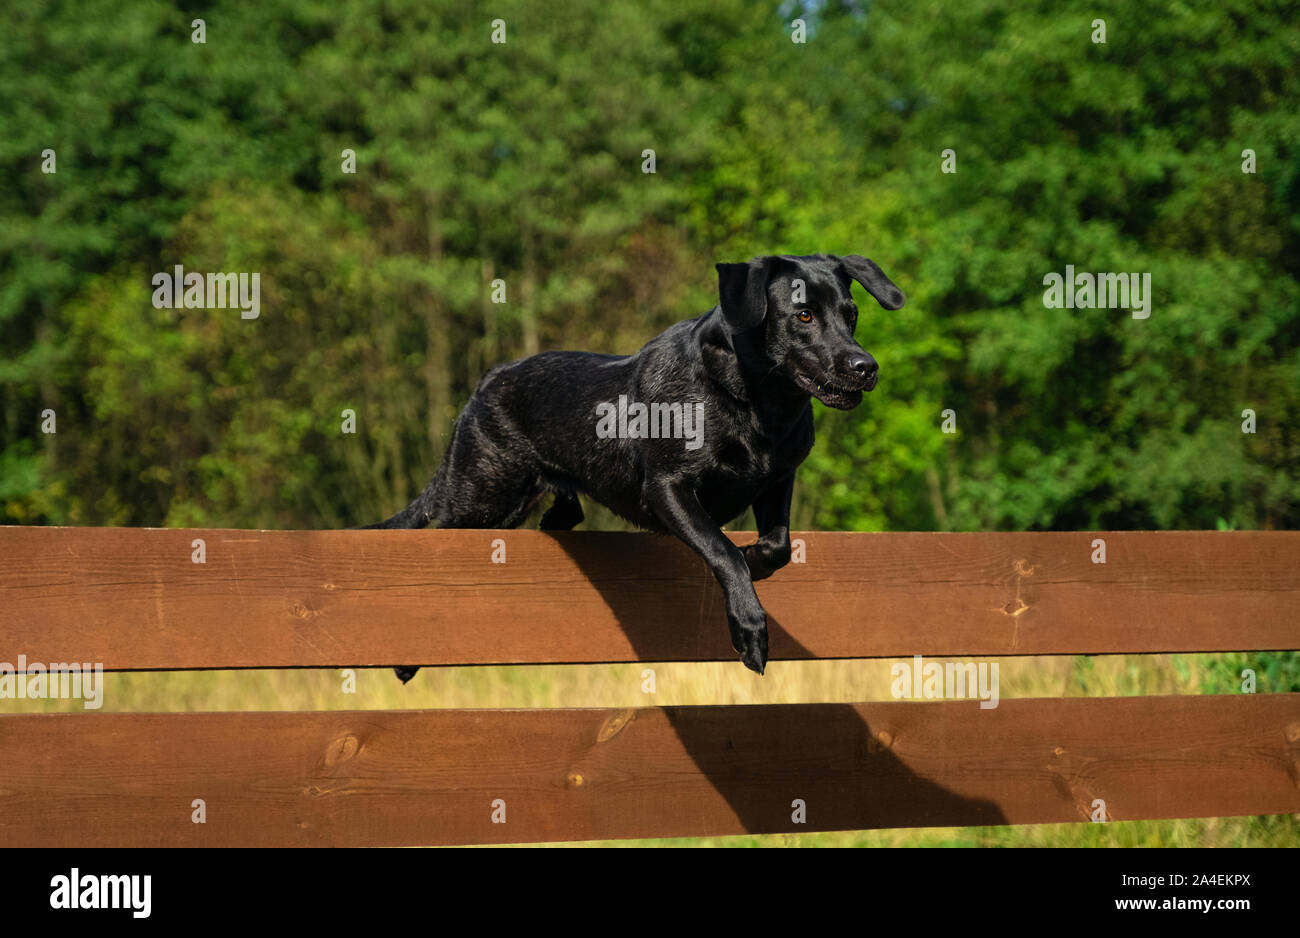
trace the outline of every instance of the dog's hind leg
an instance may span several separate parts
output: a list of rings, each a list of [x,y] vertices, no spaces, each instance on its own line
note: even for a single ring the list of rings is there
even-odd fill
[[[536,455],[528,436],[519,431],[516,418],[500,399],[503,388],[509,388],[498,379],[509,370],[495,369],[483,381],[458,418],[442,464],[417,507],[407,509],[436,528],[469,529],[513,528],[522,523],[548,487],[541,476]],[[417,666],[399,666],[393,670],[405,684],[419,671]]]
[[[480,467],[468,474],[444,473],[438,482],[438,513],[435,519],[436,527],[468,529],[499,528],[514,528],[524,521],[544,491],[542,483],[531,468],[502,472],[498,465],[490,469]],[[404,684],[410,681],[419,670],[418,666],[396,666],[393,671]]]

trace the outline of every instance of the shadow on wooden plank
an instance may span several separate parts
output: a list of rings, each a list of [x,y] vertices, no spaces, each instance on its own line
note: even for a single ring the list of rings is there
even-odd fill
[[[816,708],[821,720],[811,733],[804,717],[765,727],[761,739],[738,736],[725,708],[666,708],[672,727],[695,765],[728,804],[745,830],[754,833],[797,832],[801,829],[792,819],[795,798],[804,801],[807,811],[817,811],[816,829],[847,830],[918,826],[989,826],[1009,823],[1001,808],[993,801],[965,797],[917,775],[889,749],[890,739],[874,733],[860,713],[850,704],[824,704]],[[702,644],[713,645],[718,634],[729,643],[722,592],[709,577],[709,589],[702,595],[698,621],[649,624],[636,612],[636,598],[597,571],[609,572],[607,560],[582,549],[580,538],[555,538],[598,590],[619,623],[638,623],[624,632],[640,656],[651,658],[660,641],[651,628],[703,629]],[[769,614],[770,648],[792,658],[816,658]],[[773,789],[783,787],[789,796],[774,800]],[[733,666],[750,675],[738,659]]]

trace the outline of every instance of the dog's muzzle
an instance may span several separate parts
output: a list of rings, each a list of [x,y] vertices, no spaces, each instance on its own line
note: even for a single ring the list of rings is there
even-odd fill
[[[878,379],[877,373],[874,369],[868,377],[854,376],[856,380],[851,381],[839,376],[816,379],[802,373],[796,375],[795,382],[802,389],[826,405],[840,410],[849,410],[861,403],[864,391],[870,391],[876,386]]]

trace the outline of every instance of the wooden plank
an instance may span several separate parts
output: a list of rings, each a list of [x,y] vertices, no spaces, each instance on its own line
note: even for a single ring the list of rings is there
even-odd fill
[[[0,846],[319,845],[395,845],[523,842],[898,827],[1087,821],[1100,798],[1111,820],[1300,812],[1300,694],[1249,696],[1012,700],[985,711],[972,702],[786,705],[615,710],[490,710],[164,714],[47,714],[0,717]],[[807,824],[792,823],[794,800],[805,802]],[[192,823],[194,799],[204,800],[206,824]],[[506,824],[491,822],[495,799],[504,800]]]
[[[267,531],[0,527],[0,660],[101,662],[106,669],[156,669],[708,660],[733,660],[719,588],[697,557],[674,539],[641,534],[516,531]],[[757,585],[771,619],[773,659],[1300,649],[1300,532],[1117,532],[1113,533],[800,533],[807,558]],[[1090,561],[1096,537],[1106,540],[1107,563]],[[206,542],[206,564],[190,561],[195,538]],[[494,544],[504,547],[506,563],[493,563]]]

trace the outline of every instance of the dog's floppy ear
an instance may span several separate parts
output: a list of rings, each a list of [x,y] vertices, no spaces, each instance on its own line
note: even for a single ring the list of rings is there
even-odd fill
[[[726,321],[733,332],[741,332],[756,326],[764,320],[767,312],[767,285],[770,277],[772,257],[755,258],[747,263],[720,263],[716,265],[719,279],[720,306]]]
[[[884,273],[879,266],[869,259],[860,255],[851,255],[840,258],[841,263],[848,274],[868,291],[884,309],[894,310],[903,307],[905,303],[905,295]]]

